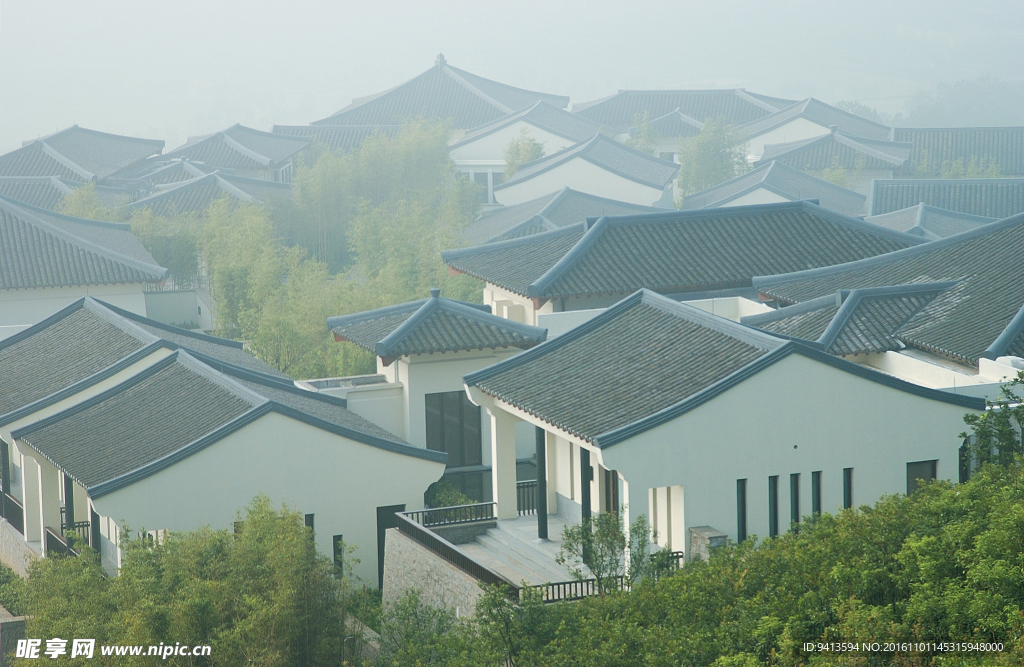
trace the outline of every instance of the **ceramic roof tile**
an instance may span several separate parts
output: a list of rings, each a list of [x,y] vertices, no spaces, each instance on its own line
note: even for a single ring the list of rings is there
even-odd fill
[[[907,208],[922,203],[934,207],[972,215],[994,218],[1004,218],[1024,212],[1024,178],[1001,178],[997,179],[898,179],[874,181],[870,215],[878,215]]]
[[[748,93],[741,89],[715,90],[625,90],[604,99],[574,105],[573,112],[609,127],[624,129],[633,126],[637,117],[647,111],[651,119],[658,118],[678,109],[688,116],[702,122],[708,119],[722,118],[733,124],[745,123],[765,116],[793,104],[794,100],[782,100]]]
[[[539,101],[529,106],[467,131],[461,138],[450,146],[453,148],[468,144],[503,128],[518,122],[524,122],[574,142],[579,142],[591,138],[600,131],[601,125],[552,105],[544,101]]]
[[[961,160],[965,169],[973,159],[984,160],[996,164],[1004,177],[1024,176],[1024,127],[968,127],[964,128],[894,128],[895,141],[908,142],[913,146],[910,160],[913,165],[927,164],[939,167],[945,163]]]
[[[191,139],[188,143],[165,154],[164,159],[184,158],[213,168],[255,170],[271,169],[284,164],[309,144],[307,139],[268,132],[264,132],[236,124],[226,130],[210,135]]]
[[[900,231],[916,235],[929,240],[936,240],[978,228],[995,220],[994,218],[965,214],[929,206],[922,203],[905,209],[875,216],[866,216],[865,221],[896,231]]]
[[[320,125],[294,126],[274,125],[272,132],[279,134],[309,139],[313,143],[319,143],[325,145],[332,150],[345,152],[360,148],[363,142],[369,137],[379,133],[389,137],[399,133],[401,125]]]
[[[788,143],[766,145],[761,158],[753,165],[758,166],[775,160],[801,170],[822,170],[832,167],[834,162],[846,169],[893,170],[907,166],[912,144],[881,140],[866,139],[847,135],[839,130],[819,137]]]
[[[277,198],[289,198],[292,190],[288,184],[240,177],[215,172],[201,177],[175,183],[160,189],[156,193],[132,203],[130,208],[148,208],[156,215],[169,217],[177,215],[203,214],[212,202],[222,197],[227,196],[235,200],[248,202],[254,200],[268,203]]]
[[[862,213],[867,199],[864,195],[828,182],[777,161],[772,161],[735,178],[700,192],[684,197],[683,209],[690,209],[722,207],[742,196],[763,188],[791,201],[815,199],[824,207],[851,216]]]
[[[825,128],[834,126],[852,136],[880,140],[887,140],[891,132],[889,127],[844,111],[813,98],[809,98],[772,114],[737,127],[737,132],[743,136],[757,136],[800,118],[810,121]]]

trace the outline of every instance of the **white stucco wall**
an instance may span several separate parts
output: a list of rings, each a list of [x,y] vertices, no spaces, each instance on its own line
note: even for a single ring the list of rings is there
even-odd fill
[[[792,142],[825,135],[831,132],[829,127],[820,125],[804,118],[798,117],[783,125],[749,138],[747,149],[748,160],[752,162],[760,158],[764,151],[765,145]]]
[[[504,163],[506,150],[511,141],[520,139],[522,130],[526,129],[526,134],[542,144],[544,148],[544,155],[551,155],[565,148],[574,145],[573,141],[539,128],[532,124],[521,120],[513,124],[451,150],[449,155],[457,164],[462,161],[480,161],[484,160]]]
[[[377,585],[376,507],[404,503],[409,510],[422,508],[425,488],[443,474],[444,465],[361,444],[272,412],[209,447],[160,472],[93,501],[98,513],[136,529],[188,531],[208,524],[216,529],[231,529],[239,509],[249,504],[257,494],[266,494],[277,507],[282,503],[302,513],[315,513],[316,544],[321,553],[332,556],[332,535],[343,534],[345,543],[358,547],[355,556],[361,561],[353,570],[368,585]]]
[[[697,408],[665,424],[601,451],[605,466],[618,470],[628,482],[630,517],[648,512],[648,489],[678,485],[683,487],[685,502],[684,528],[707,524],[737,539],[736,480],[747,478],[747,534],[768,536],[768,476],[779,475],[779,531],[788,529],[790,504],[789,475],[800,472],[800,514],[811,513],[811,472],[822,470],[822,510],[831,513],[842,507],[842,469],[854,467],[853,499],[855,506],[872,503],[882,495],[906,492],[906,462],[937,459],[940,479],[958,479],[958,455],[965,408],[916,396],[842,371],[798,355],[791,355]]]
[[[846,171],[846,181],[843,187],[867,196],[871,196],[872,192],[872,180],[876,180],[892,179],[894,176],[892,170],[873,169],[865,169],[861,170],[851,169]],[[824,180],[824,170],[808,170],[807,173]]]
[[[663,198],[664,190],[650,187],[622,177],[605,170],[581,158],[576,158],[521,182],[505,186],[494,193],[495,199],[506,206],[525,202],[568,187],[593,195],[636,204],[651,206]]]
[[[130,284],[47,289],[7,290],[0,291],[0,339],[16,334],[21,330],[39,322],[85,296],[91,296],[131,312],[146,316],[146,307],[143,284]]]
[[[741,196],[724,203],[716,206],[727,207],[786,202],[791,200],[767,189],[760,187]]]

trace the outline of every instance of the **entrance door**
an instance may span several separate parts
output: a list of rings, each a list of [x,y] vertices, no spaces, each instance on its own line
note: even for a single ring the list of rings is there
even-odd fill
[[[383,584],[385,549],[385,537],[387,529],[397,527],[398,521],[395,515],[396,513],[405,511],[405,503],[400,505],[382,506],[377,508],[378,575],[379,588],[382,588]]]

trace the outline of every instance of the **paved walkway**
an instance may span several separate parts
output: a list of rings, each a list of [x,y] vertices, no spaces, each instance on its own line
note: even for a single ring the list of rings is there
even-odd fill
[[[498,521],[497,527],[478,537],[475,542],[459,545],[458,548],[479,562],[516,583],[525,582],[532,585],[573,580],[567,568],[558,565],[555,559],[560,550],[562,533],[566,523],[559,515],[548,515],[548,529],[550,540],[537,539],[537,517],[528,515],[506,520]]]

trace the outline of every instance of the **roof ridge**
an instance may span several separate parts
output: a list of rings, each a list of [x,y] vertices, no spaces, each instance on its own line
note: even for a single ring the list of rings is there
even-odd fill
[[[542,242],[555,236],[566,235],[587,229],[587,222],[580,222],[553,230],[518,238],[499,241],[461,248],[446,250],[442,251],[442,258],[446,263],[452,260],[484,253],[497,249],[529,245]]]
[[[229,339],[193,331],[172,325],[163,323],[118,307],[94,297],[85,297],[119,316],[140,325],[151,326],[178,335],[238,349],[244,349],[244,342]]]
[[[72,216],[56,211],[40,207],[0,194],[0,200],[5,200],[28,212],[46,216],[51,216],[86,226],[113,229],[121,231],[131,231],[130,223],[126,223],[110,221],[97,220]],[[34,178],[53,179],[59,177],[52,176],[48,177],[13,177],[16,178]]]
[[[1018,336],[1024,331],[1024,305],[1022,305],[1015,316],[1012,318],[1004,329],[982,354],[982,358],[990,359],[994,360],[1005,353],[1012,342]]]
[[[36,140],[45,140],[62,134],[71,130],[77,130],[80,132],[131,141],[138,143],[161,144],[161,149],[165,145],[165,141],[161,139],[149,139],[138,137],[132,137],[129,135],[123,135],[82,127],[77,124],[73,125],[48,135],[46,135]]]
[[[492,98],[477,87],[469,82],[445,62],[439,63],[441,72],[447,75],[455,81],[485,101],[491,104],[506,114],[512,113],[514,110]]]
[[[52,147],[44,140],[40,139],[33,142],[39,145],[41,151],[74,172],[82,176],[85,181],[91,181],[96,179],[96,174],[86,169],[61,153]]]

